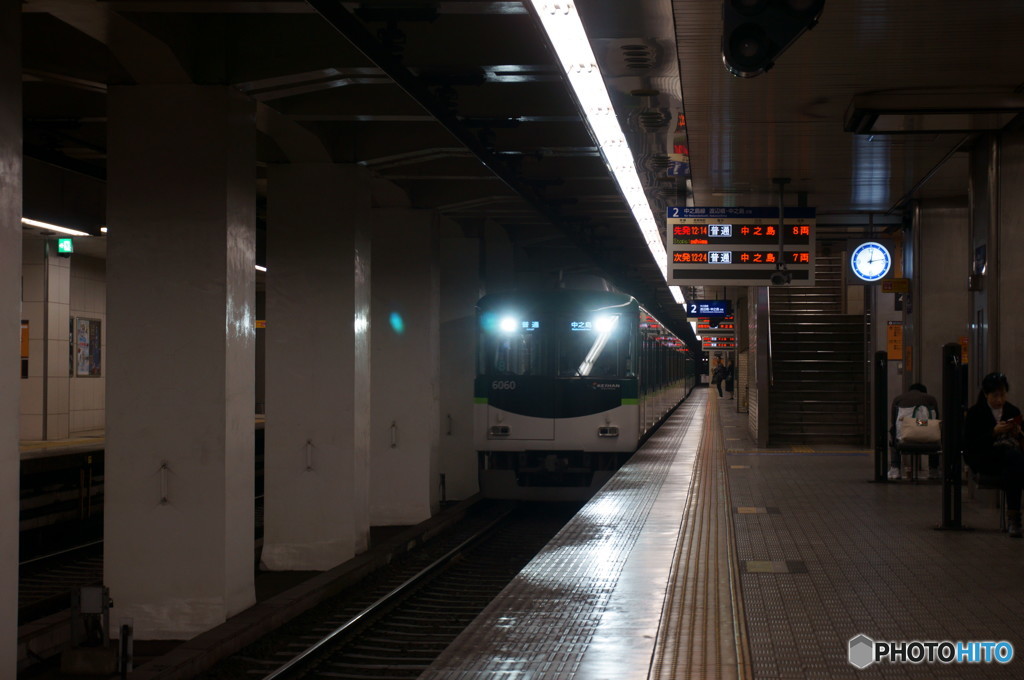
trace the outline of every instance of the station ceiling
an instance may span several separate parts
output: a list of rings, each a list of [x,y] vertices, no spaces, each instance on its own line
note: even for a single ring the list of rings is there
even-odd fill
[[[405,190],[414,207],[437,209],[474,234],[488,219],[506,228],[525,267],[543,274],[602,274],[643,302],[679,334],[687,330],[685,312],[675,303],[588,129],[529,0],[472,0],[341,2],[334,0],[26,0],[23,5],[24,154],[38,166],[62,167],[100,183],[105,179],[106,93],[112,86],[154,83],[229,84],[258,101],[261,165],[296,160],[311,132],[330,160],[360,164]],[[763,75],[742,79],[729,74],[722,63],[722,2],[714,0],[575,0],[656,218],[670,205],[777,206],[776,177],[788,177],[788,205],[803,201],[819,210],[819,222],[863,223],[901,216],[914,198],[965,196],[967,189],[966,147],[978,133],[1017,123],[1024,80],[1024,4],[1016,0],[827,0],[818,26],[804,34]],[[104,220],[102,200],[55,199],[44,170],[26,174],[26,214],[74,204],[73,215],[38,215],[96,230]],[[667,157],[681,143],[689,157],[689,175],[666,176]],[[901,126],[900,134],[869,131],[870,122]]]

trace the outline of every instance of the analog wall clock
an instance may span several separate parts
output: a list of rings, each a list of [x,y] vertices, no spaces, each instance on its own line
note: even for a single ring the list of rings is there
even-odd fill
[[[872,282],[880,280],[890,272],[892,264],[892,258],[888,248],[877,242],[865,242],[856,247],[852,253],[850,259],[851,268],[855,276],[863,281]]]

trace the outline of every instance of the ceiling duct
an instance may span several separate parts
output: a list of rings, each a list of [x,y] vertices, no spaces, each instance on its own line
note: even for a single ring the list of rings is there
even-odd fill
[[[844,130],[858,134],[917,134],[964,133],[1000,130],[1024,110],[1024,95],[1015,93],[950,91],[933,93],[913,92],[867,94],[854,96],[844,116]]]

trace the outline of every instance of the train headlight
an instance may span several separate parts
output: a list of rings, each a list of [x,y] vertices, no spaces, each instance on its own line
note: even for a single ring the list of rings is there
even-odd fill
[[[505,333],[513,333],[520,329],[520,323],[515,317],[508,316],[501,319],[499,323],[499,329]]]
[[[618,322],[618,315],[606,315],[597,317],[593,321],[593,329],[599,333],[606,334],[611,332],[616,326]]]

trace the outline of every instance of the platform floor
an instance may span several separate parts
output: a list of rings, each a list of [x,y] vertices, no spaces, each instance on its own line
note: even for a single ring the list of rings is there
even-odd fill
[[[998,531],[998,514],[985,497],[964,501],[964,523],[974,531],[936,531],[941,509],[939,484],[873,483],[870,451],[835,447],[757,447],[746,434],[746,414],[736,413],[735,401],[720,399],[709,390],[697,390],[661,429],[421,678],[565,679],[682,678],[1024,678],[1024,596],[1024,540],[1013,540]],[[849,640],[861,633],[877,641],[1009,641],[1019,653],[1011,664],[874,664],[860,671],[848,663]]]

